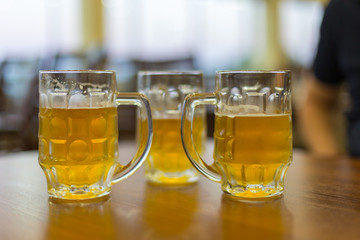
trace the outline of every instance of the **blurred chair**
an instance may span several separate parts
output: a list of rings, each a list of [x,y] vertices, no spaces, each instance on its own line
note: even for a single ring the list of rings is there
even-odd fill
[[[0,113],[5,111],[6,101],[6,97],[4,91],[4,81],[2,71],[3,73],[3,68],[5,64],[5,61],[2,61],[0,64]]]
[[[104,49],[100,48],[91,48],[86,51],[86,55],[88,63],[88,67],[89,69],[98,70],[106,70],[108,60],[107,53]]]
[[[39,110],[38,75],[39,70],[68,70],[91,69],[103,69],[106,63],[106,54],[104,51],[80,53],[59,53],[54,56],[49,56],[39,59],[33,64],[31,68],[26,68],[29,70],[26,76],[19,77],[23,80],[21,91],[18,95],[21,96],[17,100],[17,105],[9,112],[9,106],[0,119],[0,127],[1,129],[0,142],[5,143],[0,148],[12,151],[19,150],[30,150],[37,149],[38,145],[38,114]],[[8,77],[5,71],[1,71],[1,79],[5,78],[5,84],[11,80],[6,80]],[[20,60],[16,62],[18,67],[23,66]],[[8,63],[7,61],[4,65],[6,70]],[[17,67],[13,71],[19,71]],[[16,142],[12,141],[16,138]]]
[[[39,60],[37,68],[34,70],[35,74],[31,80],[20,109],[21,118],[17,128],[17,134],[21,141],[20,150],[30,150],[37,149],[38,145],[38,128],[39,96],[38,89],[39,85],[38,74],[38,70],[69,70],[92,69],[103,69],[106,63],[106,54],[104,51],[98,52],[91,51],[93,52],[79,53],[59,53],[54,56],[48,56]]]
[[[22,119],[20,125],[20,133],[19,133],[22,143],[22,150],[32,150],[37,149],[38,145],[38,127],[39,123],[38,119],[39,107],[39,90],[38,92],[39,83],[38,74],[39,70],[47,70],[54,69],[54,65],[56,61],[54,56],[47,56],[39,59],[38,66],[36,70],[35,69],[36,73],[32,79],[30,84],[24,101],[21,107]]]
[[[60,52],[55,55],[53,64],[51,66],[53,70],[83,70],[87,69],[98,70],[102,70],[106,67],[107,59],[107,54],[105,50],[100,48],[91,48],[86,51],[82,52],[72,52],[64,53]]]
[[[89,63],[87,57],[85,53],[77,52],[73,52],[75,53],[57,53],[54,58],[51,68],[53,70],[80,70],[89,69]]]
[[[194,62],[194,58],[191,56],[187,57],[170,59],[157,61],[155,59],[154,61],[142,59],[134,59],[132,60],[137,69],[137,71],[145,70],[154,71],[164,71],[175,70],[180,71],[193,70],[195,69]]]
[[[23,138],[22,126],[24,120],[25,112],[23,107],[25,103],[27,108],[33,102],[27,102],[26,97],[28,93],[28,89],[31,87],[33,79],[38,76],[38,69],[39,59],[33,58],[7,58],[1,65],[0,77],[1,91],[3,95],[1,102],[2,107],[0,114],[0,149],[7,151],[16,151],[25,149]]]

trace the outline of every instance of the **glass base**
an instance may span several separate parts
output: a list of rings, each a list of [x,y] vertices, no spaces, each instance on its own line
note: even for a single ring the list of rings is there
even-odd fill
[[[61,186],[63,187],[55,188],[57,189],[53,188],[48,189],[48,194],[49,192],[50,197],[59,199],[68,200],[81,200],[99,198],[107,195],[110,194],[111,189],[110,187],[104,188],[100,188],[80,187],[69,187]]]
[[[179,172],[167,172],[167,173],[157,170],[146,170],[145,175],[147,179],[150,183],[162,185],[182,185],[191,184],[197,182],[198,178],[198,174],[195,169],[190,169],[185,171]]]
[[[237,185],[238,186],[231,186],[230,184],[226,183],[222,185],[222,190],[226,193],[236,198],[251,199],[260,199],[277,197],[281,195],[282,195],[284,189],[283,186],[273,186],[269,185],[265,186],[261,184],[254,184],[245,186],[245,187]]]
[[[217,164],[222,173],[222,185],[221,187],[224,192],[236,198],[249,199],[247,200],[256,199],[272,198],[283,194],[284,186],[284,182],[286,173],[291,161],[284,164],[279,163],[265,164],[243,164],[221,163]]]

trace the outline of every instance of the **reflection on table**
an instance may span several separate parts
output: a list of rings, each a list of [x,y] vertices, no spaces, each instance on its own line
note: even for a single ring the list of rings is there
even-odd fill
[[[0,239],[144,239],[360,239],[360,159],[315,159],[303,152],[295,150],[293,162],[289,169],[285,184],[285,192],[281,198],[263,201],[237,201],[221,192],[220,185],[201,177],[198,183],[181,187],[167,187],[151,185],[146,182],[142,168],[132,176],[120,183],[114,185],[110,196],[100,199],[82,202],[65,202],[48,198],[45,177],[37,161],[37,152],[32,151],[0,156]],[[136,146],[131,143],[120,143],[120,154],[127,159],[133,154]],[[211,142],[207,145],[211,149]]]

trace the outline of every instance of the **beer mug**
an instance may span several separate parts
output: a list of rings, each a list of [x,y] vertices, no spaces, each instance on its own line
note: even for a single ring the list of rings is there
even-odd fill
[[[284,187],[284,181],[287,170],[292,160],[292,128],[290,71],[217,71],[215,93],[194,94],[190,95],[185,99],[184,110],[182,116],[182,127],[181,131],[184,148],[189,159],[198,170],[209,179],[221,183],[222,190],[230,195],[242,198],[262,198],[276,196],[282,194]],[[194,149],[192,131],[194,131],[192,120],[197,107],[206,104],[215,105],[214,145],[213,163],[205,162]]]
[[[145,163],[145,173],[147,180],[154,183],[167,184],[185,184],[195,182],[198,178],[198,174],[187,158],[182,146],[180,132],[181,114],[183,101],[186,95],[190,93],[194,93],[203,92],[203,77],[202,73],[197,71],[175,72],[140,71],[138,74],[138,91],[149,97],[153,119],[153,130],[154,135],[151,149]],[[196,127],[193,132],[194,142],[199,152],[203,152],[205,141],[206,131],[204,111],[199,111],[194,117],[194,124]]]
[[[119,93],[116,89],[115,71],[102,71],[83,70],[79,71],[40,71],[39,78],[39,93],[40,97],[39,107],[39,163],[46,176],[48,187],[48,192],[51,197],[63,199],[85,199],[101,197],[110,193],[112,184],[125,179],[137,170],[145,159],[150,147],[152,136],[152,119],[149,103],[145,96],[137,93]],[[146,132],[142,132],[140,144],[134,158],[127,164],[122,166],[119,162],[118,143],[118,120],[117,105],[137,105],[140,110],[140,117],[146,120]]]

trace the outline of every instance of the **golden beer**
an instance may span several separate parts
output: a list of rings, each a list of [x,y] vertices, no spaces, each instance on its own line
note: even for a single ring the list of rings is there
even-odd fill
[[[44,108],[40,108],[39,121],[40,119],[39,132],[39,162],[46,175],[49,193],[62,198],[76,198],[77,194],[81,198],[88,198],[97,197],[106,194],[110,191],[112,177],[114,172],[119,165],[117,161],[118,155],[118,143],[117,110],[114,106],[110,108],[82,108],[76,109],[56,108],[50,109]]]
[[[153,119],[153,140],[149,155],[147,159],[146,170],[146,176],[155,182],[175,184],[180,184],[194,181],[189,178],[197,177],[197,173],[188,159],[182,145],[180,132],[181,120],[180,118],[161,118],[159,119]],[[205,119],[202,117],[194,118],[193,137],[195,146],[199,153],[204,152],[205,136]]]
[[[238,196],[249,197],[260,197],[267,196],[282,190],[284,177],[292,158],[292,135],[291,114],[282,114],[270,115],[260,114],[233,116],[228,116],[217,114],[215,116],[215,124],[214,139],[215,137],[214,158],[215,162],[222,176],[223,190]]]

